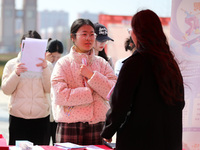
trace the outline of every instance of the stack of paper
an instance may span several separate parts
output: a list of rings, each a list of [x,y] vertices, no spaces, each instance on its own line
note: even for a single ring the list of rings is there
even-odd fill
[[[85,150],[86,148],[86,146],[83,146],[68,142],[64,143],[55,143],[54,147],[55,146],[57,147],[64,148],[66,150]]]
[[[106,150],[104,149],[103,149],[94,145],[90,145],[86,147],[86,150]]]
[[[21,50],[21,63],[25,63],[25,67],[29,68],[28,69],[28,71],[38,72],[42,72],[42,67],[37,67],[36,64],[38,64],[42,62],[39,58],[45,59],[45,54],[48,40],[35,39],[31,38],[26,38],[26,39],[22,41]]]

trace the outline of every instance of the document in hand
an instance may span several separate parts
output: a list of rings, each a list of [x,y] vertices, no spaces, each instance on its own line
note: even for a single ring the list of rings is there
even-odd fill
[[[28,71],[38,72],[42,72],[42,67],[37,67],[36,64],[38,64],[42,62],[39,58],[41,58],[45,59],[45,54],[48,40],[36,39],[30,38],[26,38],[26,39],[22,41],[21,52],[21,63],[25,63],[25,67],[29,68],[28,69]]]
[[[64,143],[55,143],[55,145],[54,146],[66,149],[67,150],[85,150],[86,146],[83,146],[68,142]]]

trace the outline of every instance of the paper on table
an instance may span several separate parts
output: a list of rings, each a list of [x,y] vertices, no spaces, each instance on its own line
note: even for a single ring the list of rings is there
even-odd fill
[[[85,148],[88,150],[105,150],[103,149],[93,145],[90,145]]]
[[[33,145],[32,150],[45,150],[40,146],[34,146]],[[9,147],[9,150],[19,150],[20,148],[16,146],[13,146]]]
[[[37,67],[36,64],[43,62],[38,58],[42,58],[45,59],[45,53],[47,45],[48,40],[35,39],[27,38],[26,39],[22,41],[21,54],[21,62],[24,63],[25,63],[25,65],[28,69],[28,71],[38,72],[42,72],[42,67]]]
[[[72,150],[74,149],[85,150],[86,146],[83,146],[68,142],[64,143],[55,143],[54,145],[57,147],[59,147]]]

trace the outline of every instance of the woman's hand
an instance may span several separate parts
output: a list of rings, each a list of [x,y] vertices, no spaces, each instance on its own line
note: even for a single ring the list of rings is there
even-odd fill
[[[43,63],[39,63],[35,65],[38,67],[42,67],[42,69],[45,69],[47,66],[47,61],[45,59],[39,58],[42,62]]]
[[[20,74],[26,71],[27,71],[27,69],[24,65],[26,64],[22,63],[19,63],[16,67],[15,72],[19,77],[20,75]]]
[[[51,53],[50,52],[46,52],[45,56],[46,54],[46,60],[47,60],[52,63],[53,63],[53,57]]]
[[[103,140],[109,143],[113,142],[112,141],[112,138],[108,139],[103,138]]]
[[[80,74],[84,77],[88,79],[90,79],[94,73],[92,73],[94,72],[90,70],[86,65],[82,64],[81,65],[80,70]]]
[[[94,72],[89,69],[88,68],[86,65],[82,64],[80,68],[80,75],[82,75],[84,79],[85,83],[85,86],[89,87],[92,93],[93,93],[93,89],[88,85],[86,81],[91,78],[94,73],[92,73]]]

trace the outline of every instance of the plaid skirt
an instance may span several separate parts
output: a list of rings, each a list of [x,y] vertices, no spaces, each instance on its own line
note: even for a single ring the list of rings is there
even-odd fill
[[[61,122],[57,124],[56,138],[56,142],[58,143],[69,142],[81,145],[101,145],[103,144],[103,140],[101,136],[100,135],[101,132],[104,124],[104,122],[102,122],[95,124],[84,123],[80,122],[74,123],[61,123]]]

